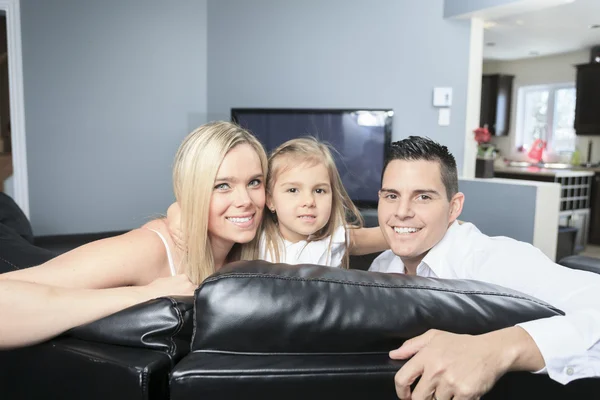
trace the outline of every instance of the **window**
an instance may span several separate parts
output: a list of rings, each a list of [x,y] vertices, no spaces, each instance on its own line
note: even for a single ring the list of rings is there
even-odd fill
[[[576,138],[574,128],[575,104],[576,92],[573,84],[558,84],[556,85],[528,86],[519,88],[518,94],[517,115],[516,147],[528,151],[536,139],[542,139],[548,143],[547,149],[554,153],[575,151]]]

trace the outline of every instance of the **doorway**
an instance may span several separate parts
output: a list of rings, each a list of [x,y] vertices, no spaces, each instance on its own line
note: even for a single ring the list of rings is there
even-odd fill
[[[2,141],[2,154],[8,153],[4,148],[9,148],[10,157],[5,156],[4,161],[0,160],[0,173],[13,175],[9,179],[10,190],[11,196],[29,218],[29,199],[24,110],[22,54],[21,43],[20,0],[0,0],[0,14],[5,19],[4,29],[6,46],[4,51],[6,55],[5,60],[0,65],[0,69],[4,67],[7,78],[8,99],[5,110],[7,116],[0,115],[0,130]],[[8,172],[4,171],[3,165],[8,167]],[[6,181],[2,180],[3,187]]]
[[[10,130],[10,109],[8,81],[8,62],[7,41],[6,16],[3,12],[0,16],[0,191],[5,193],[14,198],[12,177],[13,173],[12,150],[12,146]]]

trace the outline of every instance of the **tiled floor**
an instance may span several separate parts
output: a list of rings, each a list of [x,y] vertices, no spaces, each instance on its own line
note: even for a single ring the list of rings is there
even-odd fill
[[[600,246],[592,245],[587,245],[584,251],[579,254],[583,255],[596,258],[600,258]]]

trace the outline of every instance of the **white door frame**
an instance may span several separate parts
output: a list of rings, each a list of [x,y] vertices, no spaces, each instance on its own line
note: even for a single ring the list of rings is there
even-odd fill
[[[14,199],[29,219],[29,201],[26,143],[23,86],[23,79],[20,14],[20,0],[0,0],[0,10],[4,11],[6,15],[7,44],[9,86],[9,92],[11,127],[12,154],[14,191]]]

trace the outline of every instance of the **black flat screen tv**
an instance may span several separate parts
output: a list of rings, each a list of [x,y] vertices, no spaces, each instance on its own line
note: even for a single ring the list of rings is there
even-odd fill
[[[267,151],[270,152],[285,141],[295,138],[310,135],[330,144],[335,149],[333,153],[342,181],[352,200],[359,208],[376,208],[381,181],[381,175],[385,154],[391,142],[393,111],[388,109],[278,109],[234,108],[231,113],[232,120],[241,126],[251,131],[262,143]]]

